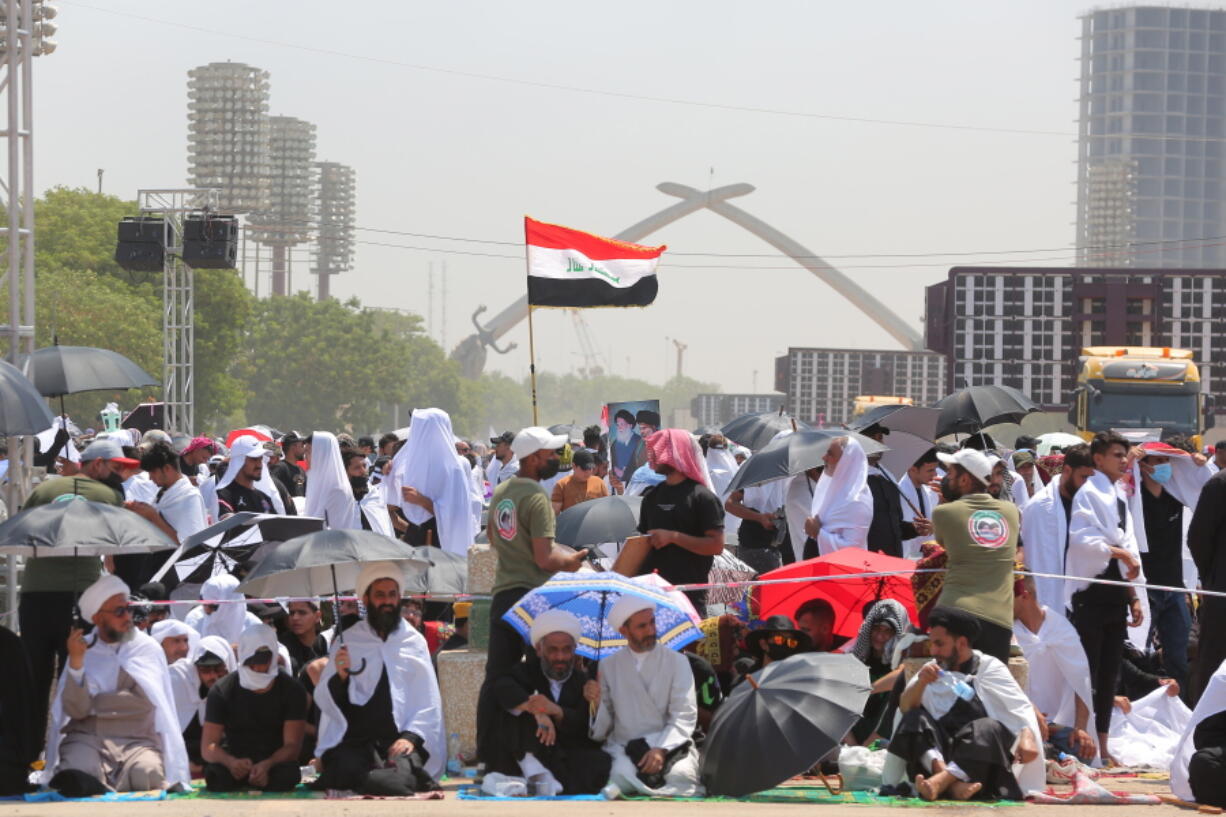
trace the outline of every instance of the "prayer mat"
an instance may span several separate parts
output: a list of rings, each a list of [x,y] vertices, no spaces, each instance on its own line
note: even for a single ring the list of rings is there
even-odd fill
[[[167,799],[167,792],[160,790],[153,790],[134,792],[109,792],[103,795],[81,798],[72,798],[66,797],[53,790],[47,790],[24,794],[20,799],[32,803],[61,802],[71,802],[90,803],[113,802],[158,801]]]
[[[1083,773],[1079,772],[1073,778],[1073,792],[1066,794],[1056,794],[1050,789],[1043,793],[1033,792],[1027,796],[1027,802],[1053,805],[1064,804],[1123,805],[1146,804],[1159,804],[1163,801],[1156,795],[1149,794],[1109,791]]]
[[[523,801],[530,800],[553,801],[605,801],[604,795],[599,794],[571,795],[562,795],[550,797],[540,796],[527,797],[498,796],[485,794],[479,786],[468,785],[460,787],[457,791],[457,799],[464,800],[503,801]]]

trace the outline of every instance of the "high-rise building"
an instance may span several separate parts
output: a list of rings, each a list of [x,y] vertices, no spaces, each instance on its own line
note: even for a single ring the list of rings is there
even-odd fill
[[[1083,346],[1147,346],[1191,349],[1199,366],[1204,391],[1218,395],[1218,405],[1226,405],[1226,378],[1217,378],[1218,361],[1226,359],[1226,313],[1213,307],[1226,301],[1226,270],[1147,269],[954,267],[946,281],[927,287],[927,347],[947,357],[947,390],[986,383],[1014,386],[1051,411],[1065,408],[1072,398]]]
[[[946,395],[945,356],[931,352],[917,352],[893,350],[789,348],[788,354],[776,359],[775,388],[786,395],[786,408],[795,418],[811,424],[838,425],[851,421],[856,397],[864,395],[908,397],[917,405],[931,405]]]
[[[316,229],[316,246],[314,272],[318,280],[318,299],[322,301],[330,297],[330,277],[349,270],[352,266],[355,216],[355,175],[352,167],[333,162],[318,162],[316,166],[316,180],[313,203],[313,218]]]
[[[316,128],[314,124],[294,117],[276,116],[269,118],[269,195],[267,208],[251,214],[250,238],[272,248],[272,295],[289,295],[288,269],[287,262],[289,248],[310,240],[312,227],[311,210],[314,173]]]
[[[268,72],[242,63],[221,62],[200,66],[189,71],[188,102],[188,185],[195,188],[219,190],[219,208],[225,213],[247,213],[268,207],[269,185],[269,149],[270,127],[268,114],[270,86]]]
[[[1223,208],[1223,192],[1226,187],[1226,11],[1157,6],[1098,9],[1082,16],[1081,46],[1077,239],[1080,267],[1226,268],[1226,212]]]
[[[785,404],[785,396],[781,394],[738,394],[702,393],[695,396],[690,402],[690,410],[697,426],[722,426],[737,417],[745,414],[778,411]]]

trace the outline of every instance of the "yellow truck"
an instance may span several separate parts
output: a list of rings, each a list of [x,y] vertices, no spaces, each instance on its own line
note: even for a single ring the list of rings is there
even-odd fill
[[[913,405],[913,401],[910,397],[901,396],[875,395],[859,395],[854,398],[853,405],[852,419],[857,418],[869,410],[885,405]]]
[[[1200,374],[1191,350],[1156,347],[1099,347],[1082,348],[1075,400],[1069,408],[1068,418],[1082,437],[1088,440],[1097,432],[1114,429],[1159,429],[1163,438],[1175,435],[1186,435],[1199,450],[1205,430],[1213,427],[1215,420],[1213,396],[1202,392]]]

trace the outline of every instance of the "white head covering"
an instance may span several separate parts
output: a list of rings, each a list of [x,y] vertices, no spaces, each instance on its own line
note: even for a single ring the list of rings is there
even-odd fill
[[[160,645],[166,638],[187,636],[189,646],[187,660],[192,661],[198,656],[200,636],[196,630],[183,622],[173,618],[168,618],[153,624],[150,630],[150,634]]]
[[[364,596],[370,585],[381,579],[391,579],[397,582],[399,587],[403,588],[405,584],[404,571],[395,563],[388,561],[370,562],[364,566],[357,577],[355,589],[355,595],[360,598]]]
[[[224,662],[228,672],[233,672],[238,668],[235,654],[231,644],[221,637],[216,635],[211,635],[200,638],[200,650],[196,657],[197,659],[206,652],[221,658]]]
[[[474,541],[480,518],[479,505],[481,498],[475,497],[469,462],[456,453],[450,416],[440,408],[414,409],[410,437],[394,458],[389,478],[392,495],[409,521],[417,525],[423,524],[433,516],[421,506],[401,501],[401,488],[412,487],[432,501],[440,540],[436,543],[444,550],[464,556]]]
[[[338,441],[332,433],[324,431],[315,431],[311,438],[311,465],[306,490],[306,516],[324,518],[328,527],[334,529],[362,529],[360,515],[344,465]]]
[[[285,515],[285,509],[279,493],[273,481],[267,462],[270,455],[263,442],[253,435],[241,435],[235,439],[230,450],[230,457],[225,474],[215,487],[219,491],[232,483],[247,459],[262,456],[266,462],[260,478],[254,485],[255,489],[268,496],[278,514]]]
[[[245,597],[237,591],[240,582],[238,578],[227,573],[211,577],[202,585],[200,599],[205,602],[222,601],[214,612],[205,616],[199,632],[202,636],[219,635],[229,643],[237,642],[244,628],[247,615],[246,604],[241,602]]]
[[[619,630],[629,618],[635,614],[644,610],[654,610],[656,606],[654,601],[632,594],[624,594],[614,603],[607,616],[608,623],[615,630]]]
[[[842,530],[852,532],[852,539],[859,538],[858,546],[853,540],[852,545],[863,547],[868,528],[872,521],[873,509],[872,493],[867,484],[868,469],[867,458],[859,442],[852,438],[847,438],[833,475],[824,471],[816,486],[811,506],[812,515],[820,519],[823,530]],[[857,534],[853,532],[857,529],[863,529]]]
[[[124,581],[117,576],[110,574],[104,574],[83,592],[78,602],[82,616],[87,621],[92,620],[107,600],[116,595],[129,596],[131,591]]]
[[[252,691],[263,690],[276,680],[279,669],[278,661],[279,643],[274,629],[263,623],[250,625],[241,634],[238,642],[239,682],[243,688]],[[245,663],[263,649],[269,652],[269,668],[263,672],[257,672]]]
[[[552,609],[539,615],[534,619],[530,632],[530,642],[534,647],[545,637],[553,633],[560,632],[570,635],[578,645],[582,632],[582,626],[578,618],[568,611]]]

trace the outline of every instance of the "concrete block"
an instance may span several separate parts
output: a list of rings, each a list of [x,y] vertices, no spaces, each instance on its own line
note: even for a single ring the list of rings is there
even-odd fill
[[[478,696],[484,678],[486,655],[483,650],[466,649],[440,652],[437,657],[438,678],[443,707],[445,728],[448,735],[454,733],[459,735],[461,753],[468,757],[476,754],[476,713]]]
[[[470,547],[468,554],[467,592],[474,595],[490,594],[494,584],[494,576],[497,563],[497,554],[488,544],[475,544]]]

